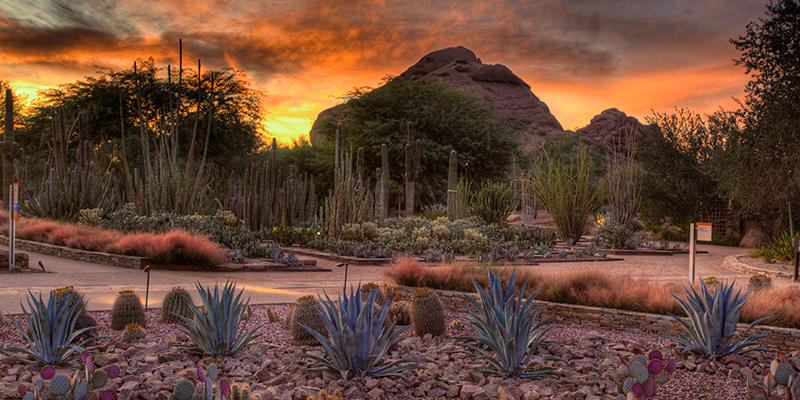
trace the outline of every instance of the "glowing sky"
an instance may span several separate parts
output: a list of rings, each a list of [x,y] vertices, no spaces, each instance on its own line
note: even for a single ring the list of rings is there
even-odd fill
[[[450,1],[416,0],[393,2],[377,0],[221,0],[209,1],[187,0],[3,0],[0,4],[0,77],[27,93],[97,74],[97,65],[118,70],[130,68],[134,59],[153,57],[158,66],[177,65],[179,38],[183,39],[185,67],[201,59],[205,68],[232,67],[245,70],[256,89],[266,90],[267,130],[284,141],[307,133],[317,113],[339,102],[336,98],[354,87],[377,85],[385,74],[398,75],[431,51],[461,45],[473,50],[484,63],[504,64],[531,86],[533,92],[549,106],[566,130],[586,126],[591,117],[612,106],[640,119],[654,111],[670,111],[676,106],[703,113],[736,108],[732,97],[742,98],[748,77],[731,61],[740,55],[728,40],[744,34],[747,23],[765,16],[765,0],[671,0],[603,1],[599,0],[503,1],[470,0]]]

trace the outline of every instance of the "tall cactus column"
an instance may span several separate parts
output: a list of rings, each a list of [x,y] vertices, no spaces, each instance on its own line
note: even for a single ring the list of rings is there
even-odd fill
[[[407,130],[407,143],[405,147],[405,160],[406,176],[405,197],[406,217],[413,217],[414,213],[415,181],[419,174],[421,162],[421,142],[418,138],[414,143],[413,127],[412,123],[408,121]]]
[[[456,190],[457,186],[457,152],[453,149],[450,153],[449,164],[448,186],[447,197],[447,212],[449,221],[454,221],[457,217],[456,202],[457,204],[457,194]]]
[[[5,94],[5,107],[6,105],[4,139],[0,146],[0,151],[3,157],[3,197],[2,199],[4,203],[9,201],[9,186],[13,183],[15,177],[14,170],[14,161],[22,156],[22,151],[19,147],[18,143],[14,142],[14,121],[13,98],[12,90],[8,88]]]
[[[387,218],[389,207],[389,203],[390,181],[389,171],[388,148],[386,144],[382,144],[381,149],[382,165],[381,169],[383,176],[381,180],[382,188],[382,218]]]

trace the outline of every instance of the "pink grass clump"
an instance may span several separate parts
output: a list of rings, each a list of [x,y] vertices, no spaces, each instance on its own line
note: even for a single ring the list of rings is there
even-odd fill
[[[766,321],[767,324],[797,329],[800,328],[800,290],[796,287],[785,287],[783,288],[765,289],[758,291],[751,291],[746,302],[741,311],[740,318],[741,322],[750,323],[761,318],[766,317],[771,315],[772,317]]]

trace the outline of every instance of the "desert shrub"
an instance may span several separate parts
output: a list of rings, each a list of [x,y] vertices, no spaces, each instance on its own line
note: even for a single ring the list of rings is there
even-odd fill
[[[447,217],[447,210],[445,205],[439,204],[432,205],[423,207],[423,218],[433,221],[437,220],[439,218],[443,217]]]
[[[560,235],[563,240],[571,239],[575,244],[579,241],[585,230],[588,217],[597,210],[600,204],[598,185],[592,177],[593,170],[591,161],[586,155],[586,151],[580,151],[576,159],[567,163],[560,163],[545,154],[545,160],[536,165],[534,172],[534,185],[542,205],[551,215]]]
[[[471,201],[471,215],[479,217],[487,224],[505,224],[508,217],[513,211],[517,209],[519,202],[515,194],[515,190],[513,184],[499,183],[484,183],[481,188],[473,197]]]
[[[595,233],[595,238],[599,245],[604,248],[617,249],[625,249],[634,250],[644,242],[644,235],[640,232],[635,232],[622,224],[615,218],[607,215],[598,219],[599,224],[602,220],[602,225],[598,227]]]

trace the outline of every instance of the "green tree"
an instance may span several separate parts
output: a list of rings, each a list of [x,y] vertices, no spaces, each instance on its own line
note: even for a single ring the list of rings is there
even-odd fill
[[[392,180],[403,184],[406,136],[408,122],[413,122],[416,138],[422,141],[421,165],[417,187],[417,197],[425,204],[443,202],[446,189],[450,150],[458,151],[459,170],[463,171],[468,162],[467,178],[478,183],[493,180],[503,179],[519,146],[515,132],[499,123],[498,117],[485,103],[464,90],[454,89],[446,83],[430,81],[410,80],[397,77],[388,77],[380,88],[371,91],[361,88],[349,94],[342,110],[344,118],[344,140],[346,150],[351,142],[354,148],[364,147],[365,152],[365,165],[368,172],[380,166],[380,145],[386,142],[389,152]],[[329,144],[335,140],[335,124],[329,123],[321,131],[324,136],[322,145],[332,150]],[[375,177],[372,171],[366,177]]]
[[[684,225],[694,221],[705,220],[712,210],[723,204],[723,200],[719,195],[719,189],[712,165],[712,157],[717,146],[714,141],[715,133],[720,127],[720,113],[710,117],[708,123],[699,115],[687,109],[676,109],[675,113],[662,113],[654,112],[653,116],[646,117],[652,134],[647,143],[643,143],[640,159],[645,172],[642,191],[642,214],[645,220],[658,225],[668,218],[675,224]]]
[[[721,133],[721,138],[724,142],[723,150],[715,162],[721,189],[735,201],[741,204],[743,217],[768,221],[780,219],[787,214],[790,202],[796,211],[800,205],[800,4],[795,0],[781,0],[767,6],[766,18],[748,24],[745,35],[731,41],[742,54],[736,63],[745,67],[747,72],[752,78],[746,88],[747,95],[738,114],[739,124]]]

